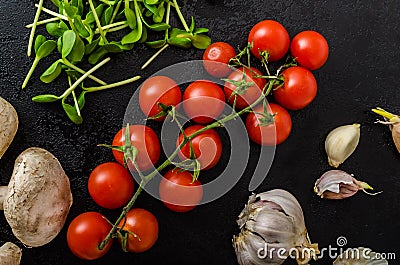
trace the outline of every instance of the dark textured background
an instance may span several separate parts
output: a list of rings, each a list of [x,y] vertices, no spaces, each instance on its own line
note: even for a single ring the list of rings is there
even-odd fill
[[[213,41],[227,41],[235,47],[243,45],[252,26],[262,19],[276,19],[286,27],[291,37],[303,30],[317,30],[327,38],[330,46],[330,56],[326,65],[314,73],[320,86],[316,100],[307,108],[297,112],[291,112],[294,126],[290,138],[277,148],[275,160],[267,178],[257,191],[263,191],[279,187],[291,191],[301,203],[311,239],[325,248],[329,243],[335,246],[337,236],[346,236],[349,246],[366,246],[380,252],[395,252],[400,260],[400,249],[397,243],[400,232],[400,197],[398,193],[400,186],[400,157],[391,141],[389,130],[381,125],[373,124],[377,117],[368,110],[377,105],[400,113],[399,77],[400,1],[274,1],[239,0],[186,1],[182,9],[185,17],[195,16],[198,25],[210,28]],[[119,212],[99,209],[88,195],[86,185],[88,176],[93,168],[100,163],[112,160],[111,151],[95,146],[99,143],[110,143],[115,133],[121,126],[126,106],[138,83],[110,91],[89,95],[83,113],[85,122],[80,126],[73,125],[64,114],[59,104],[41,105],[31,102],[31,96],[51,91],[61,92],[66,87],[63,79],[51,85],[42,84],[37,78],[52,60],[46,58],[39,66],[27,88],[23,92],[20,87],[33,59],[25,56],[29,31],[23,26],[32,22],[34,15],[34,1],[22,0],[0,1],[0,95],[13,104],[19,114],[20,126],[16,138],[0,162],[0,184],[7,184],[16,156],[28,147],[39,146],[47,149],[57,156],[70,178],[74,201],[65,227],[54,241],[40,248],[23,248],[22,264],[110,264],[115,262],[129,264],[236,264],[235,255],[231,243],[232,235],[238,232],[235,221],[249,194],[247,187],[251,176],[247,173],[233,189],[220,199],[185,214],[171,212],[155,199],[142,194],[136,206],[146,208],[157,216],[160,226],[159,240],[151,250],[142,254],[124,254],[115,243],[110,252],[102,259],[92,262],[81,261],[71,254],[66,244],[66,229],[72,218],[85,211],[93,210],[102,212],[113,221]],[[323,144],[326,134],[336,126],[361,122],[361,140],[356,152],[340,167],[385,192],[375,198],[361,193],[344,201],[323,201],[313,194],[312,189],[315,179],[328,169]],[[140,45],[131,52],[113,56],[112,61],[96,74],[109,82],[120,80],[139,74],[145,77],[170,64],[191,59],[201,59],[201,51],[170,48],[143,72],[138,68],[154,51]],[[22,246],[14,237],[2,214],[0,220],[0,244],[10,240]],[[252,146],[253,153],[246,172],[250,172],[257,159],[258,147]],[[332,264],[329,259],[325,258],[315,264]],[[222,168],[220,163],[219,168],[207,173],[213,176]],[[284,264],[295,264],[292,260]]]

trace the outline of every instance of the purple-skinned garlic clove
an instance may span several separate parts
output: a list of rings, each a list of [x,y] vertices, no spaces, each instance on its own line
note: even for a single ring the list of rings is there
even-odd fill
[[[373,188],[367,183],[358,180],[353,177],[353,175],[341,170],[331,170],[324,173],[316,182],[314,188],[315,193],[322,198],[327,199],[344,199],[352,196],[356,194],[360,190],[371,195],[375,195],[379,193],[371,194],[365,190],[373,190]]]

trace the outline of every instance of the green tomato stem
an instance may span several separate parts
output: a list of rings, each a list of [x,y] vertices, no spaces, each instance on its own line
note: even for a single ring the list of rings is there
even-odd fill
[[[70,62],[65,58],[58,60],[65,65],[77,71],[82,74],[83,74],[87,73],[82,69],[76,66]],[[87,77],[98,83],[102,85],[107,85],[107,83],[103,81],[92,75],[90,75]]]
[[[162,47],[151,57],[145,62],[141,68],[141,70],[145,69],[159,54],[167,48],[169,47],[169,43],[168,45],[167,43]]]
[[[94,92],[108,89],[124,85],[134,82],[141,78],[141,76],[135,76],[135,77],[121,81],[115,83],[109,84],[103,86],[95,87],[84,88],[85,91],[90,92]]]
[[[31,30],[28,44],[28,48],[27,53],[28,57],[30,57],[32,52],[32,48],[34,39],[35,32],[36,30],[37,22],[38,22],[41,11],[41,9],[43,5],[44,0],[40,0],[38,6],[34,19],[33,25]]]
[[[39,21],[36,23],[36,27],[38,25],[41,25],[56,21],[58,21],[61,19],[58,17],[53,17],[51,18]],[[34,23],[30,24],[29,24],[24,27],[28,28],[32,28],[34,25]]]
[[[190,29],[187,24],[184,17],[183,16],[179,7],[177,3],[177,0],[173,0],[173,3],[179,18],[182,24],[187,32],[190,32]]]
[[[25,88],[32,75],[40,60],[40,58],[39,57],[35,57],[35,58],[31,67],[22,85],[22,89]]]
[[[150,173],[142,178],[138,189],[123,210],[118,218],[115,222],[112,228],[104,240],[100,244],[98,247],[101,251],[103,249],[116,232],[121,221],[126,215],[128,211],[132,208],[135,202],[147,183],[153,179],[156,175],[168,166],[172,164],[172,160],[177,156],[180,149],[195,137],[205,131],[212,128],[219,127],[223,124],[231,120],[235,119],[244,113],[248,112],[265,98],[271,91],[273,86],[273,82],[269,82],[268,87],[264,88],[262,94],[254,103],[242,110],[238,112],[234,112],[227,116],[213,123],[206,126],[189,136],[184,138],[180,144],[168,158],[158,167]]]
[[[96,65],[85,73],[68,88],[60,97],[60,98],[64,98],[68,96],[77,86],[91,74],[101,67],[102,66],[109,61],[110,61],[110,57],[108,57]]]
[[[88,0],[90,7],[96,22],[97,27],[102,38],[105,43],[108,43],[101,25],[101,23],[98,16],[96,11],[92,0]]]

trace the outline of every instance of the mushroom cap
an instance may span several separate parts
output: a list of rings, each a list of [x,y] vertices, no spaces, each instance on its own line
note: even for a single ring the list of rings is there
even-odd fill
[[[5,265],[19,265],[21,261],[22,254],[22,250],[16,245],[10,242],[5,242],[0,248],[0,264]]]
[[[9,102],[4,99],[0,97],[0,158],[1,158],[11,143],[17,131],[18,127],[18,118],[17,113],[13,106]]]
[[[72,204],[72,196],[70,188],[70,182],[58,160],[49,152],[43,149],[34,147],[26,150],[19,155],[15,162],[13,173],[8,186],[8,191],[4,203],[4,213],[7,221],[11,227],[14,234],[23,244],[33,247],[37,247],[46,244],[55,238],[62,228],[64,224],[70,208]]]

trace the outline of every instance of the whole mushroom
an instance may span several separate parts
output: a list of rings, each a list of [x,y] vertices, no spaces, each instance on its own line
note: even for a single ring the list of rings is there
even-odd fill
[[[41,246],[46,244],[55,238],[62,228],[64,224],[70,208],[72,204],[72,197],[69,180],[57,158],[44,149],[34,147],[26,150],[19,155],[16,159],[12,176],[7,187],[0,187],[0,205],[4,205],[4,214],[15,236],[24,244],[28,246],[35,247]]]
[[[17,113],[13,106],[9,102],[4,99],[0,97],[0,158],[1,158],[11,143],[17,131],[18,127],[18,118]]]
[[[16,245],[10,242],[7,242],[1,246],[0,249],[0,264],[3,265],[19,265],[21,261],[22,253],[21,249]]]

